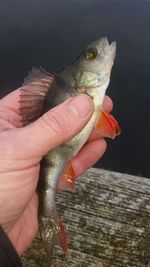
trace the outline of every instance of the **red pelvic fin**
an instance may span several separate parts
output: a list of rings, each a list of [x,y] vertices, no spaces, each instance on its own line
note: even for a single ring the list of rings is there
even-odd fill
[[[118,123],[114,117],[108,113],[106,113],[101,107],[100,112],[100,118],[96,126],[96,127],[98,131],[102,136],[107,137],[114,139],[115,137],[121,133],[121,129]]]
[[[76,190],[75,189],[75,176],[73,168],[70,162],[69,162],[66,167],[64,172],[60,179],[57,187],[57,191],[59,191],[63,190],[68,189],[72,191]]]

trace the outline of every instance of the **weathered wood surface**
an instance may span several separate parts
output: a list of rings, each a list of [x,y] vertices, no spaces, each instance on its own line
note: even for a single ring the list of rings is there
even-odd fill
[[[63,257],[60,250],[57,248],[51,260],[45,255],[39,235],[35,240],[22,259],[24,267],[74,267],[106,267],[131,266],[146,267],[150,266],[150,179],[96,169],[91,169],[76,181],[76,189],[75,193],[65,192],[60,193],[57,197],[57,203],[68,232],[69,248],[68,254],[66,258]]]

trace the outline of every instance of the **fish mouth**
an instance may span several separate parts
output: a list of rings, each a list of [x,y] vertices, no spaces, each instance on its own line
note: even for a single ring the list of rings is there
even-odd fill
[[[116,54],[116,43],[114,40],[113,42],[109,44],[108,39],[107,37],[102,37],[100,40],[100,47],[103,51],[103,48],[107,54],[108,53],[112,58],[114,61]]]
[[[114,60],[116,56],[116,43],[114,40],[109,46],[111,54],[112,54],[113,58]]]
[[[108,38],[107,37],[104,37],[100,38],[100,43],[102,47],[110,46],[109,45]]]

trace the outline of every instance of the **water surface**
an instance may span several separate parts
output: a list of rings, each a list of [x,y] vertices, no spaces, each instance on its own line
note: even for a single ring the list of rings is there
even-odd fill
[[[150,127],[149,117],[150,111],[150,35],[150,1],[126,0],[50,0],[31,0],[21,1],[17,0],[11,1],[6,0],[4,3],[0,3],[0,31],[1,35],[0,42],[0,95],[2,96],[21,85],[25,77],[32,66],[40,66],[56,71],[70,63],[80,52],[87,44],[101,36],[108,36],[110,41],[117,40],[117,56],[112,74],[111,83],[108,90],[108,94],[114,99],[114,114],[118,119],[121,125],[122,133],[115,141],[109,141],[108,149],[106,154],[97,166],[112,170],[150,177],[150,141],[149,137]]]

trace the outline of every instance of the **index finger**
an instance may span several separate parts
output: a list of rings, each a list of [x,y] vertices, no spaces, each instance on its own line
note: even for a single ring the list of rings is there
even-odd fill
[[[0,104],[11,109],[12,109],[17,112],[19,109],[20,103],[19,105],[20,95],[20,89],[22,88],[19,88],[10,93],[6,96],[0,100]],[[113,104],[111,98],[109,96],[105,96],[104,100],[103,107],[107,112],[110,112],[112,110],[113,106]]]

